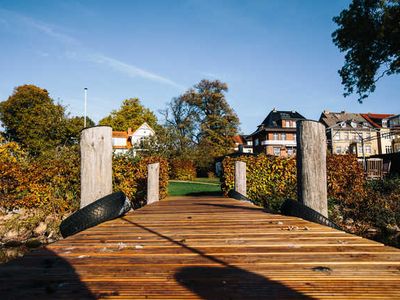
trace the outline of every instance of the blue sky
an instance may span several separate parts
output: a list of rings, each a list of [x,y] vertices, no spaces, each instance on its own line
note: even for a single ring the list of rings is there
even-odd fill
[[[227,100],[240,117],[242,132],[251,133],[273,107],[282,110],[296,110],[309,119],[318,119],[322,110],[340,111],[390,113],[400,113],[400,76],[385,77],[379,82],[375,93],[362,104],[358,104],[355,97],[343,98],[343,91],[337,71],[343,64],[343,54],[332,44],[331,35],[336,26],[331,19],[348,6],[350,1],[301,0],[275,1],[208,1],[204,0],[158,1],[130,1],[68,0],[62,1],[0,0],[0,100],[6,100],[16,86],[24,84],[34,84],[47,89],[53,98],[67,105],[72,115],[83,115],[83,88],[88,87],[88,115],[97,121],[119,106],[124,98],[139,97],[144,105],[156,112],[164,107],[171,98],[179,95],[203,78],[218,79],[228,83]]]

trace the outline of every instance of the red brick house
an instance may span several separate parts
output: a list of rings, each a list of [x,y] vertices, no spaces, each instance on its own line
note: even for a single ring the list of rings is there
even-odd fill
[[[252,139],[254,153],[258,154],[260,153],[264,153],[268,155],[272,155],[284,157],[291,156],[296,154],[296,121],[305,119],[302,115],[295,111],[278,111],[274,108],[259,126],[255,132],[250,135]]]

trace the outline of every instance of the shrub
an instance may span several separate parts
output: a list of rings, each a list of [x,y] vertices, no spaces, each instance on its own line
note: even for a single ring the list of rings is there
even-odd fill
[[[157,157],[143,157],[141,158],[137,157],[133,158],[127,155],[119,155],[114,157],[113,162],[113,189],[123,191],[127,196],[130,199],[134,202],[135,207],[140,207],[145,204],[147,188],[147,165],[152,163],[159,162],[160,164],[160,199],[167,197],[168,179],[168,163],[165,158]]]
[[[294,159],[289,159],[270,156],[261,155],[259,156],[243,156],[236,158],[227,157],[223,161],[222,166],[223,170],[222,185],[222,190],[226,196],[230,190],[234,188],[234,162],[238,160],[246,162],[247,174],[247,196],[255,201],[257,204],[274,209],[278,209],[283,201],[287,198],[294,198],[296,193],[296,163]]]
[[[296,174],[296,162],[295,158],[283,158],[271,156],[260,155],[258,156],[243,156],[236,158],[232,158],[228,157],[223,160],[223,169],[222,188],[225,195],[234,187],[234,161],[240,160],[246,162],[247,170],[247,191],[248,197],[260,205],[272,208],[277,210],[285,199],[290,198],[296,198],[297,181]],[[328,197],[349,203],[362,198],[365,193],[364,186],[365,179],[362,170],[358,164],[355,155],[329,155],[327,158],[327,167]]]
[[[170,161],[170,176],[172,179],[183,180],[192,180],[197,177],[196,176],[196,168],[194,162],[190,160],[184,159],[173,159],[171,160]]]
[[[366,182],[362,166],[359,164],[355,155],[330,155],[327,156],[327,172],[328,194],[329,198],[338,200],[350,204],[365,197],[365,182]]]
[[[28,208],[35,208],[40,207],[55,213],[61,213],[78,209],[80,201],[80,159],[78,146],[62,147],[50,150],[35,158],[29,157],[16,143],[0,140],[0,206],[5,209]],[[114,176],[112,189],[124,191],[130,199],[140,202],[144,201],[147,189],[147,164],[160,161],[160,198],[164,198],[167,194],[168,174],[168,165],[165,159],[154,157],[148,157],[140,159],[133,159],[126,156],[116,156],[113,161]]]
[[[26,155],[17,147],[11,143],[5,143],[1,146],[0,157],[1,162],[0,167],[0,188],[1,206],[7,209],[12,209],[20,207],[30,208],[45,206],[55,212],[64,211],[77,208],[79,204],[80,185],[79,180],[79,172],[80,168],[78,151],[78,147],[61,147],[47,152],[36,158],[31,158]]]

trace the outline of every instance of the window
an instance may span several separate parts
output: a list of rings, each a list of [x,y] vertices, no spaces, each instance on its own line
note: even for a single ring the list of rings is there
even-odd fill
[[[274,147],[273,150],[275,156],[280,156],[280,148],[278,147]]]
[[[336,154],[341,154],[341,146],[337,146],[336,149]]]
[[[367,154],[371,154],[371,146],[370,145],[366,145],[365,148],[366,155]]]
[[[340,133],[338,130],[335,134],[334,132],[334,139],[336,140],[340,140]]]
[[[358,146],[358,155],[362,155],[363,154],[363,150],[361,146]]]
[[[349,132],[344,132],[344,140],[349,140]]]
[[[286,140],[286,133],[282,133],[281,136],[281,138],[282,140]]]
[[[255,139],[254,143],[256,147],[257,146],[259,145],[259,139],[257,139],[259,138]]]
[[[386,153],[392,153],[392,147],[391,146],[387,146],[385,147]]]
[[[288,149],[287,147],[287,154],[290,156],[292,156],[294,152],[293,153],[293,148],[289,147]]]
[[[278,133],[273,133],[273,140],[278,140]]]

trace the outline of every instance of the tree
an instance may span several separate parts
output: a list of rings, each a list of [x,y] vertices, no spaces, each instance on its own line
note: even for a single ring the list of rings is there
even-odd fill
[[[79,140],[81,131],[84,127],[84,117],[74,116],[75,117],[67,118],[65,122],[64,132],[64,136],[63,140],[65,145],[70,145],[77,144]],[[95,125],[94,121],[88,117],[87,118],[86,126],[88,127],[96,126]]]
[[[226,100],[225,95],[228,89],[227,84],[217,81],[202,80],[197,84],[182,95],[173,99],[168,105],[167,109],[162,112],[165,118],[166,139],[169,143],[168,149],[172,150],[170,157],[195,161],[198,167],[202,170],[207,170],[211,165],[215,157],[227,154],[232,151],[233,145],[233,141],[232,137],[238,133],[239,120],[237,116]]]
[[[203,156],[205,152],[212,158],[226,154],[230,152],[233,146],[233,138],[238,132],[239,124],[239,120],[237,115],[229,105],[225,98],[225,94],[228,90],[228,85],[217,80],[213,81],[206,80],[202,80],[191,89],[181,96],[182,101],[188,105],[192,111],[194,125],[195,141],[202,150]]]
[[[377,81],[381,78],[386,75],[396,74],[400,72],[400,0],[353,0],[348,9],[343,10],[339,16],[333,18],[339,27],[332,35],[334,44],[339,48],[341,52],[346,52],[344,66],[339,71],[345,91],[344,96],[348,96],[355,92],[358,94],[358,100],[360,103],[371,93],[375,90]]]
[[[17,142],[24,148],[28,149],[31,154],[37,155],[44,150],[62,144],[65,121],[66,120],[64,107],[59,104],[55,104],[53,100],[49,97],[48,91],[33,85],[23,85],[14,89],[13,93],[7,100],[0,103],[0,119],[5,128],[5,136],[8,140]]]
[[[165,110],[161,111],[161,113],[165,119],[163,138],[169,141],[169,148],[172,151],[169,156],[181,157],[192,156],[197,139],[197,132],[196,123],[197,115],[193,107],[184,101],[182,97],[178,97],[172,99]]]
[[[137,128],[145,122],[147,122],[154,130],[158,127],[157,123],[157,119],[153,112],[146,108],[142,106],[138,98],[131,98],[123,101],[123,102],[119,110],[113,110],[110,115],[100,120],[99,124],[111,126],[114,130],[125,131],[129,128]]]

